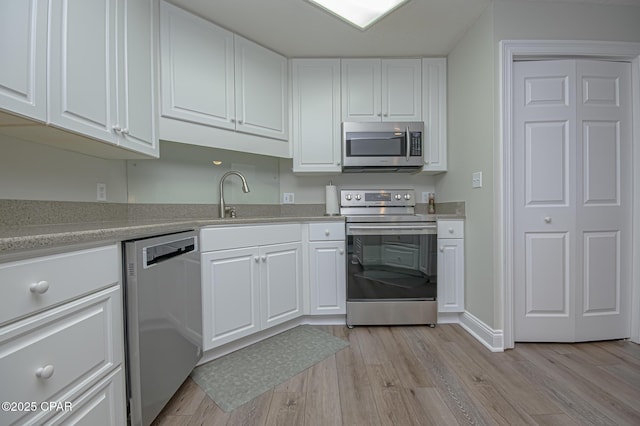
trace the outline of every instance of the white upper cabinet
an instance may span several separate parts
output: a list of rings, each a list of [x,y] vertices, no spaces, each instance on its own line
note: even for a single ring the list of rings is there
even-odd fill
[[[426,58],[422,60],[423,112],[425,127],[424,143],[425,151],[425,165],[422,171],[435,173],[447,171],[447,99],[446,58]]]
[[[285,57],[225,30],[212,23],[174,6],[163,2],[161,6],[160,34],[161,54],[161,77],[162,117],[178,120],[195,124],[225,129],[281,140],[288,140],[288,84],[287,61]],[[163,134],[163,139],[173,139],[174,129],[167,125],[169,138]],[[237,150],[246,150],[244,146],[236,146]],[[233,147],[220,146],[229,149]]]
[[[342,59],[342,121],[422,121],[422,94],[421,59]]]
[[[0,54],[3,63],[0,69],[0,110],[8,110],[16,113],[42,122],[46,121],[46,47],[47,25],[47,0],[3,0],[0,9]],[[7,117],[0,117],[0,124],[19,123],[21,120]]]
[[[317,172],[340,173],[341,167],[340,68],[340,59],[293,59],[292,64],[292,110],[293,132],[292,136],[294,160],[293,165],[293,172]]]
[[[161,50],[161,70],[162,116],[229,129],[235,129],[234,62],[233,34],[183,10],[162,1],[161,6],[160,40]]]
[[[11,114],[0,114],[0,132],[72,150],[108,158],[138,158],[159,155],[156,135],[154,61],[155,44],[154,29],[156,0],[66,0],[52,1],[34,0],[26,1],[10,0],[0,2],[0,55],[7,61],[0,71],[0,109]],[[12,117],[26,117],[52,126],[34,126],[32,122]],[[15,125],[3,127],[3,123]]]
[[[116,33],[113,25],[116,15],[116,0],[68,0],[50,2],[49,79],[49,122],[57,126],[115,144],[118,136],[114,129],[117,125],[116,48]]]
[[[119,145],[132,150],[154,156],[158,156],[159,152],[157,132],[156,101],[155,83],[157,79],[155,60],[156,45],[154,33],[156,28],[157,10],[155,0],[123,0],[123,7],[118,9],[118,34],[122,35],[118,40],[118,62],[119,66],[118,107]]]
[[[288,83],[287,62],[286,58],[239,36],[235,36],[235,84],[236,130],[244,132],[288,141]]]

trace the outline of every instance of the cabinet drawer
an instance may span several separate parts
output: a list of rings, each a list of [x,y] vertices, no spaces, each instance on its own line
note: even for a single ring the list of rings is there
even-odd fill
[[[345,227],[344,222],[324,222],[322,223],[313,223],[309,224],[309,241],[345,240]]]
[[[464,238],[464,221],[460,220],[439,220],[437,223],[437,234],[438,238]]]
[[[119,250],[116,245],[103,247],[60,254],[0,264],[0,290],[2,294],[0,301],[0,324],[47,308],[110,285],[119,282],[120,268]]]
[[[115,286],[1,328],[0,329],[0,376],[4,382],[12,385],[0,387],[0,401],[67,401],[79,387],[86,386],[96,381],[122,362],[123,348],[121,294],[119,286]],[[35,412],[0,412],[0,424],[25,423],[30,417],[43,415],[39,409]]]
[[[272,225],[230,226],[224,226],[203,228],[201,231],[200,251],[205,252],[219,250],[251,247],[300,241],[301,239],[301,224],[274,224]]]

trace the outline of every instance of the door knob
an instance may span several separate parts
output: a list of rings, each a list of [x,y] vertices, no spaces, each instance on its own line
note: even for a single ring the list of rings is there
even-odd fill
[[[551,219],[552,221],[551,217],[547,216],[544,219],[545,222],[547,223],[551,223]]]

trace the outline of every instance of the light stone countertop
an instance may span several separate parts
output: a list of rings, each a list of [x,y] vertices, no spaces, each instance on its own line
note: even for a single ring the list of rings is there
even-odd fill
[[[122,221],[18,227],[0,227],[0,260],[9,260],[14,257],[23,257],[26,252],[43,249],[58,251],[72,245],[101,245],[164,234],[197,229],[208,226],[227,226],[272,223],[297,223],[327,221],[345,221],[343,216],[293,216],[291,217],[276,217],[221,219],[176,219],[144,221]]]

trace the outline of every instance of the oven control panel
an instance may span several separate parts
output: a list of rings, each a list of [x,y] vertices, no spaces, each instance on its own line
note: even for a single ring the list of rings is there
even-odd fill
[[[365,207],[372,206],[395,207],[411,207],[416,205],[414,189],[390,190],[352,190],[344,189],[340,191],[340,207]]]

